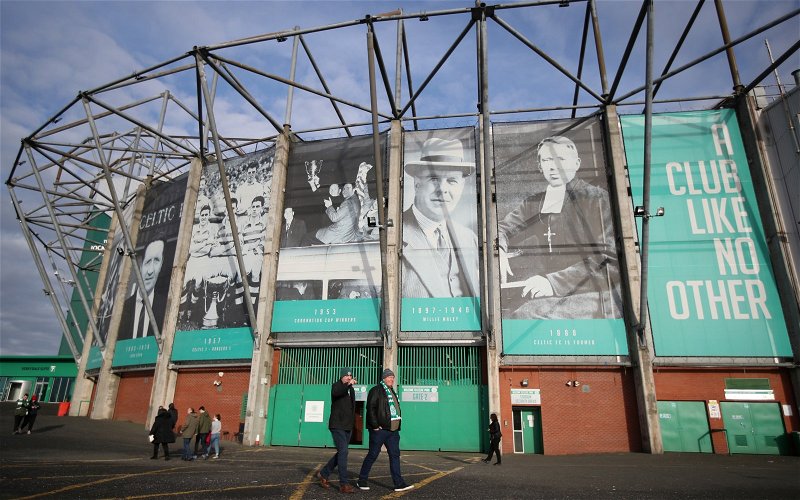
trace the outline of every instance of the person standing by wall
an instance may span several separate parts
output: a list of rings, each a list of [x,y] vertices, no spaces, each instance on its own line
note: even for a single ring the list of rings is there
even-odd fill
[[[25,393],[22,397],[17,400],[15,409],[14,414],[14,421],[13,434],[19,434],[22,432],[22,428],[23,422],[27,414],[30,403],[28,399],[28,393]]]
[[[340,493],[354,493],[354,488],[349,483],[347,465],[348,449],[355,418],[355,393],[352,386],[357,383],[350,368],[343,368],[340,372],[340,379],[333,384],[331,390],[331,411],[329,421],[329,428],[337,451],[318,474],[321,486],[326,489],[330,487],[328,478],[335,468],[339,467]]]
[[[213,419],[211,423],[211,437],[208,453],[213,446],[216,454],[212,457],[215,459],[219,458],[219,453],[220,449],[219,445],[221,429],[221,418],[220,414],[216,414]]]
[[[195,455],[202,456],[204,459],[208,459],[208,444],[206,441],[211,429],[211,419],[209,415],[205,410],[204,406],[200,406],[199,411],[200,413],[198,423],[197,436],[195,442]],[[199,450],[202,453],[198,453],[198,448]]]
[[[365,458],[361,468],[357,485],[360,490],[369,490],[368,479],[370,471],[380,452],[381,448],[385,445],[389,456],[390,471],[396,491],[405,491],[415,487],[406,483],[401,475],[400,464],[400,439],[401,413],[399,401],[393,388],[395,380],[395,374],[388,368],[382,372],[381,381],[369,391],[367,401],[367,423],[369,430],[369,451]]]
[[[487,457],[482,461],[485,463],[489,463],[494,453],[496,453],[497,460],[494,465],[501,465],[501,454],[499,449],[499,445],[502,435],[497,415],[493,412],[490,417],[491,421],[488,430],[490,437],[490,448]]]
[[[189,407],[187,411],[187,417],[185,422],[180,429],[181,436],[183,439],[183,451],[182,460],[193,460],[194,456],[191,451],[190,446],[192,438],[197,434],[199,419],[193,408]]]
[[[150,431],[150,435],[153,436],[153,453],[150,459],[157,459],[159,444],[162,447],[165,460],[169,460],[169,443],[175,443],[175,436],[172,430],[172,425],[171,416],[168,410],[160,406]]]
[[[30,402],[27,414],[23,420],[20,430],[20,432],[23,432],[24,428],[27,427],[27,434],[31,434],[32,429],[35,421],[37,417],[40,406],[37,395],[33,395]]]

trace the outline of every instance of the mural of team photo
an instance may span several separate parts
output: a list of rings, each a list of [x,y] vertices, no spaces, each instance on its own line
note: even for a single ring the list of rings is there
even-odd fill
[[[619,268],[600,127],[596,118],[578,121],[558,121],[516,124],[494,124],[493,129],[497,191],[499,264],[505,353],[520,354],[622,354],[627,351],[623,327]]]
[[[158,351],[155,344],[155,334],[142,297],[147,295],[159,330],[163,328],[172,268],[186,190],[188,174],[184,174],[174,180],[152,186],[146,193],[136,241],[135,255],[140,268],[145,291],[140,291],[132,271],[128,283],[128,290],[123,306],[121,319],[118,331],[113,366],[149,364],[155,363]]]
[[[218,165],[214,162],[205,165],[200,180],[189,252],[182,290],[173,360],[250,358],[251,341],[242,273],[246,275],[254,309],[259,295],[266,229],[266,218],[269,208],[275,148],[265,150],[226,160],[225,166],[235,220],[243,256],[245,269],[240,274],[230,219],[227,213]]]
[[[294,145],[289,160],[281,230],[280,251],[272,331],[280,332],[378,331],[380,322],[381,271],[378,228],[368,225],[369,218],[377,216],[376,184],[374,166],[374,150],[372,136],[326,140]]]
[[[462,128],[416,132],[406,132],[404,136],[404,189],[402,227],[401,279],[402,287],[401,323],[403,331],[467,331],[480,330],[480,290],[477,215],[475,144],[475,132],[473,128]]]

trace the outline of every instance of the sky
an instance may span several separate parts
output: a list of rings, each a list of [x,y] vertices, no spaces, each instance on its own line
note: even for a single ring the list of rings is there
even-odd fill
[[[22,140],[82,92],[189,51],[193,48],[294,28],[320,27],[402,8],[406,14],[471,7],[470,1],[264,1],[260,2],[122,1],[68,1],[53,2],[1,0],[0,9],[0,172],[6,181]],[[0,355],[56,354],[61,341],[61,331],[20,229],[6,188],[0,191]],[[496,25],[488,31],[490,104],[493,111],[569,104],[574,86]],[[358,26],[305,38],[334,93],[361,103],[369,103],[364,27]],[[584,8],[582,4],[562,9],[554,7],[497,12],[500,17],[575,73]],[[427,89],[419,104],[423,116],[476,111],[475,36],[471,31]],[[419,85],[467,23],[466,16],[430,19],[430,26],[407,20],[414,84]],[[600,0],[597,5],[607,66],[613,79],[640,5],[640,1]],[[659,97],[724,95],[732,88],[727,62],[721,55],[665,83]],[[747,83],[769,65],[764,40],[768,40],[776,58],[800,37],[800,20],[796,17],[735,49],[743,83]],[[727,0],[724,6],[733,39],[799,7],[800,0]],[[657,74],[665,64],[696,2],[667,0],[656,2],[654,57]],[[291,43],[270,43],[235,48],[224,54],[280,75],[289,72]],[[683,64],[722,45],[712,0],[707,2],[676,64]],[[221,96],[214,106],[225,134],[264,135],[271,133],[246,105]],[[293,104],[293,130],[334,124],[323,119],[327,102],[296,92]],[[618,93],[636,88],[643,77],[644,52],[641,34]],[[260,102],[280,121],[284,117],[287,91],[266,86],[257,89]],[[394,71],[394,24],[381,23],[375,29],[391,75]],[[164,84],[156,82],[124,91],[124,97],[133,100],[159,91]],[[800,68],[800,54],[796,53],[778,69],[784,85],[792,82],[791,71]],[[587,53],[586,83],[600,91],[592,47]],[[189,104],[194,99],[192,86],[175,78],[171,91]],[[319,88],[308,64],[298,64],[298,80]],[[427,126],[475,125],[474,117],[453,121],[431,121]],[[190,122],[168,123],[170,133],[191,132]],[[689,110],[690,103],[661,104],[659,111]],[[370,120],[365,114],[347,110],[348,118]],[[537,114],[537,120],[562,116],[554,112]],[[641,112],[641,106],[630,106],[620,112]],[[592,103],[592,99],[583,92],[580,103]],[[498,121],[521,118],[502,114]],[[771,75],[765,83],[776,82]]]

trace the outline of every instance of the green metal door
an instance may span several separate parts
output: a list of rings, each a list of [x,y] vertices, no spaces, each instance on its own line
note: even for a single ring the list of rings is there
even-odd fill
[[[658,401],[658,410],[664,451],[713,453],[709,426],[704,402],[680,401]]]
[[[513,408],[514,434],[514,453],[533,454],[543,454],[543,437],[541,422],[541,407]]]
[[[457,346],[420,347],[401,347],[398,352],[398,371],[396,379],[398,394],[401,401],[402,418],[401,449],[416,450],[479,452],[486,449],[484,445],[488,423],[487,387],[481,384],[481,361],[480,348]]]
[[[730,453],[753,454],[769,454],[774,455],[789,454],[785,431],[779,405],[775,403],[755,403],[721,402],[723,420],[727,433]]]
[[[331,384],[339,378],[339,370],[344,367],[351,367],[358,382],[377,380],[380,376],[381,356],[380,349],[375,347],[359,347],[355,348],[288,348],[282,349],[278,381],[270,390],[270,400],[266,435],[271,445],[317,447],[334,447],[328,426]],[[354,435],[359,437],[364,426],[363,414],[355,424]],[[360,444],[351,444],[350,448],[367,448],[369,443],[366,439]],[[357,403],[357,410],[363,407],[362,403]]]

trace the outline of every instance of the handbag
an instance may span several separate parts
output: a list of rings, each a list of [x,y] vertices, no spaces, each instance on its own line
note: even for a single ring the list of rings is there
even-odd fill
[[[211,435],[210,433],[206,435],[205,442],[207,445],[210,444],[211,440]]]

